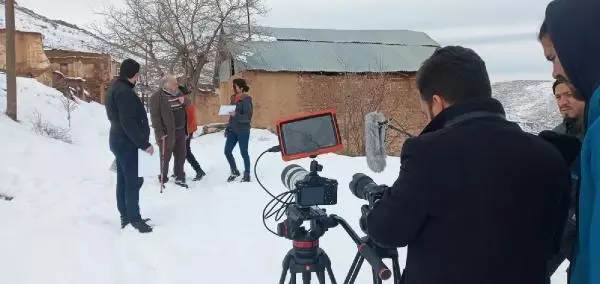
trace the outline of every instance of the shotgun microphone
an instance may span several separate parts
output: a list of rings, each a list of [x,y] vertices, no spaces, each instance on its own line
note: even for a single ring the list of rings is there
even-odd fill
[[[400,127],[395,126],[390,123],[390,119],[386,118],[382,112],[370,112],[365,115],[365,150],[368,167],[374,172],[378,173],[383,171],[386,166],[386,159],[387,155],[386,148],[386,136],[388,127],[393,130],[397,131],[408,137],[413,137],[415,136]]]
[[[383,171],[386,166],[386,157],[387,155],[385,142],[387,129],[387,120],[382,112],[371,112],[365,115],[365,150],[368,167],[374,172],[378,173]]]

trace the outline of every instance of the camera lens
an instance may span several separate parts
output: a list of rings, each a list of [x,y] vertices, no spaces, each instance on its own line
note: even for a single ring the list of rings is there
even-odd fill
[[[294,190],[296,182],[303,179],[309,172],[302,167],[300,166],[295,164],[291,164],[285,168],[284,169],[281,174],[281,180],[284,186],[289,190]]]

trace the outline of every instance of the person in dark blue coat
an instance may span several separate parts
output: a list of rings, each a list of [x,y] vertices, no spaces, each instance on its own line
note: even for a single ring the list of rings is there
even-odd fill
[[[241,182],[250,182],[250,161],[248,149],[253,111],[252,97],[248,95],[249,87],[244,79],[233,79],[233,88],[234,94],[231,98],[231,104],[235,106],[235,110],[230,113],[228,125],[225,131],[226,139],[224,153],[229,164],[231,172],[231,174],[226,181],[230,182],[234,181],[240,174],[233,156],[232,151],[238,143],[239,147],[244,163],[244,174]]]
[[[121,63],[119,78],[108,90],[105,101],[105,107],[110,125],[109,142],[110,148],[116,159],[117,177],[116,193],[117,197],[117,205],[121,218],[121,227],[123,228],[129,223],[140,232],[144,233],[151,232],[152,228],[141,218],[139,206],[139,192],[144,180],[138,176],[138,149],[141,149],[152,155],[154,151],[153,147],[149,142],[150,130],[147,115],[142,102],[133,89],[139,77],[140,64],[131,59],[126,59]]]
[[[549,35],[556,49],[557,57],[554,61],[555,67],[558,63],[567,77],[586,101],[585,134],[580,156],[580,188],[577,219],[578,223],[578,237],[574,252],[575,256],[573,261],[571,274],[569,279],[572,284],[593,284],[600,283],[600,196],[598,192],[600,188],[600,33],[600,0],[553,0],[546,9],[546,21]]]

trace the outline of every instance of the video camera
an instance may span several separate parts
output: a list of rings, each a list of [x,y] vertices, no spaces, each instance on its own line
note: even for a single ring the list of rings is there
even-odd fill
[[[280,284],[285,282],[287,270],[291,273],[290,283],[296,283],[296,274],[301,272],[304,283],[310,283],[311,273],[315,273],[320,283],[324,283],[326,270],[332,283],[336,283],[331,267],[331,262],[324,250],[319,247],[319,240],[328,229],[341,225],[357,245],[358,251],[344,283],[354,283],[363,261],[366,260],[373,267],[373,283],[378,283],[391,277],[392,273],[383,262],[382,258],[394,258],[394,280],[398,284],[400,271],[397,261],[397,250],[391,253],[376,246],[366,237],[360,238],[352,229],[344,219],[336,215],[327,215],[326,210],[318,207],[320,205],[337,205],[338,180],[318,176],[324,167],[316,161],[318,155],[341,151],[344,148],[337,123],[336,114],[332,109],[285,118],[277,121],[276,128],[279,145],[268,149],[259,156],[254,166],[257,183],[273,198],[263,210],[263,224],[273,234],[293,241],[293,246],[284,259]],[[281,174],[281,181],[288,190],[276,196],[265,188],[256,174],[256,166],[261,157],[268,152],[281,152],[283,161],[290,161],[309,157],[311,159],[309,171],[296,164],[285,167]],[[374,183],[372,179],[362,174],[356,174],[350,187],[353,194],[360,198],[374,201],[380,197],[384,189]],[[277,222],[284,214],[288,217],[284,221],[277,224],[277,232],[273,232],[266,224],[266,220],[274,215]],[[309,230],[302,226],[307,220],[310,224]]]

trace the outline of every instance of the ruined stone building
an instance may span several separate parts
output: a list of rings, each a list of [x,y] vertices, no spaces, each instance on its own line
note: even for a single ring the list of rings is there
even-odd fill
[[[83,99],[103,103],[105,94],[109,86],[110,82],[118,72],[118,63],[110,55],[106,54],[85,52],[53,49],[44,51],[51,64],[51,68],[54,74],[53,78],[58,81],[53,82],[53,88],[61,84],[83,86],[85,90]],[[65,80],[64,82],[59,80]]]

